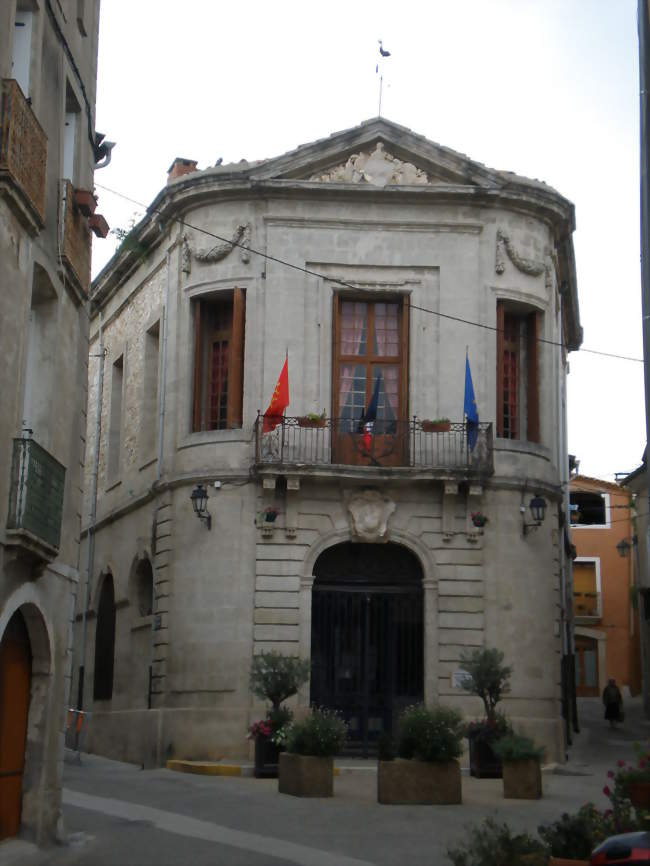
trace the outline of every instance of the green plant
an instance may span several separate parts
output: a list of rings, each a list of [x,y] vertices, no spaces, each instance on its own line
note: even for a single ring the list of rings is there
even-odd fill
[[[381,761],[393,761],[395,757],[395,750],[393,738],[387,731],[382,731],[379,735],[377,742],[378,754],[378,759]]]
[[[524,863],[528,866],[547,866],[548,856],[545,847],[540,841],[527,833],[513,834],[507,823],[499,824],[492,818],[487,818],[479,825],[468,827],[467,841],[446,851],[453,866],[519,866]]]
[[[432,762],[443,762],[459,757],[462,751],[462,740],[465,733],[461,714],[453,708],[440,706],[430,709],[422,705],[406,707],[399,719],[397,752],[401,758]]]
[[[633,745],[635,753],[634,763],[618,759],[616,771],[608,770],[607,777],[612,781],[604,786],[603,792],[610,800],[613,809],[611,809],[618,832],[629,832],[637,829],[646,829],[644,822],[647,815],[647,811],[638,805],[633,806],[630,800],[630,793],[629,786],[635,783],[650,783],[650,742],[643,745],[637,741]]]
[[[137,212],[132,215],[127,228],[123,228],[117,227],[111,230],[110,234],[114,235],[120,243],[115,254],[133,252],[137,253],[139,259],[143,258],[148,251],[148,247],[138,240],[136,230],[136,219],[141,217]]]
[[[534,742],[531,738],[525,736],[514,734],[507,734],[496,741],[493,745],[493,751],[500,757],[502,761],[535,760],[542,760],[545,751],[544,747],[536,746]]]
[[[549,824],[538,826],[538,833],[548,848],[551,856],[570,859],[589,859],[594,848],[607,837],[617,833],[613,813],[609,810],[602,813],[592,802],[584,804],[575,814],[563,813],[559,819]]]
[[[323,708],[314,707],[309,715],[304,719],[292,723],[286,737],[286,747],[288,752],[304,755],[323,757],[329,757],[338,754],[342,749],[347,738],[348,728],[346,723],[337,712]]]
[[[481,698],[485,709],[485,714],[488,721],[493,721],[496,716],[496,706],[501,699],[509,690],[509,680],[512,673],[512,667],[503,664],[504,656],[503,652],[495,648],[483,647],[461,654],[461,663],[464,669],[470,674],[470,678],[461,681],[461,688]]]
[[[301,686],[308,680],[310,673],[310,662],[296,657],[285,656],[275,651],[254,656],[250,671],[250,690],[256,697],[270,701],[272,705],[273,711],[278,711],[282,702],[296,693]]]
[[[488,742],[492,743],[501,738],[513,734],[512,726],[503,713],[496,711],[492,719],[485,718],[467,723],[465,727],[465,735],[469,738]]]
[[[326,420],[326,412],[325,408],[321,414],[311,412],[306,414],[306,419],[313,423],[315,423]]]

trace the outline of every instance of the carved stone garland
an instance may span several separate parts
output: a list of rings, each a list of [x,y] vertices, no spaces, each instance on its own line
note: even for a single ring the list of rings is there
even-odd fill
[[[508,234],[501,229],[497,229],[497,236],[495,262],[495,270],[497,274],[503,274],[505,270],[505,262],[504,249],[512,264],[521,272],[533,276],[545,275],[545,285],[548,290],[553,288],[554,259],[550,250],[545,250],[545,261],[539,261],[521,256],[513,245]]]
[[[195,260],[204,263],[214,263],[222,260],[237,246],[240,250],[241,261],[246,264],[250,261],[250,253],[251,227],[249,222],[237,226],[230,241],[223,242],[210,248],[192,250],[187,235],[183,235],[182,260],[182,269],[185,274],[191,273],[191,262],[193,256]]]

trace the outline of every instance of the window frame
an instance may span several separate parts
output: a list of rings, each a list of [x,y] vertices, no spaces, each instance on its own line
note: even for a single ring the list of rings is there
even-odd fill
[[[506,299],[497,299],[497,351],[496,355],[497,371],[497,436],[517,441],[541,443],[540,430],[539,345],[542,311],[511,302]],[[505,374],[505,355],[508,350],[516,354],[517,379],[515,395],[516,401],[516,435],[507,435],[505,420],[506,402],[504,398]],[[507,341],[507,324],[506,317],[517,323],[518,338],[516,347],[509,347]],[[525,351],[525,366],[522,362],[522,347]],[[522,402],[525,394],[525,412]],[[525,420],[525,435],[522,428]],[[525,379],[525,392],[522,379]]]
[[[408,297],[402,293],[356,292],[335,291],[333,295],[332,358],[332,387],[331,414],[333,418],[341,418],[341,408],[339,404],[340,380],[340,367],[345,364],[366,366],[366,390],[364,407],[368,406],[374,387],[373,366],[398,366],[398,407],[396,413],[396,421],[400,422],[408,418],[409,326],[409,308]],[[368,304],[366,315],[366,355],[344,355],[340,350],[341,340],[341,305],[346,302],[360,302]],[[398,342],[399,352],[397,356],[376,355],[370,353],[369,349],[372,343],[371,337],[374,332],[374,306],[382,303],[395,303],[399,304],[398,319]]]

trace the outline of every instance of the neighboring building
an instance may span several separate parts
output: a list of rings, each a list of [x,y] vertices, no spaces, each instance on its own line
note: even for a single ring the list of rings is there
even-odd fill
[[[93,168],[99,155],[93,141],[99,0],[5,0],[0,5],[0,344],[2,348],[0,438],[0,839],[20,833],[42,842],[59,833],[65,707],[69,697],[71,624],[78,572],[85,430],[91,230],[81,208],[92,211]]]
[[[640,635],[640,642],[643,701],[646,715],[650,717],[650,699],[648,675],[650,671],[650,587],[648,534],[649,524],[647,457],[644,453],[641,465],[621,481],[622,485],[634,495],[634,530],[632,535],[630,551],[633,558],[636,576],[636,585],[638,593],[638,619]]]
[[[638,694],[641,688],[641,673],[639,632],[635,586],[636,538],[633,534],[632,495],[617,484],[576,474],[571,480],[570,489],[571,517],[571,532],[577,555],[573,563],[573,609],[575,625],[576,693],[580,696],[600,696],[610,676],[614,677],[619,685],[627,687],[632,694]]]
[[[89,533],[94,545],[89,610],[78,607],[77,655],[88,660],[86,707],[93,712],[85,743],[95,752],[152,765],[171,757],[200,758],[248,754],[247,727],[263,710],[248,693],[252,654],[274,649],[312,659],[312,679],[297,700],[339,707],[350,721],[354,746],[364,752],[404,705],[423,699],[455,705],[471,716],[480,714],[480,703],[459,689],[461,651],[481,645],[499,646],[515,669],[505,710],[547,748],[550,760],[564,760],[562,673],[569,638],[563,603],[567,589],[566,353],[581,342],[572,240],[573,206],[544,183],[488,168],[384,119],[375,119],[273,159],[198,169],[192,160],[175,160],[166,186],[93,285],[87,444],[91,454],[97,446],[96,407],[101,398],[97,518]],[[264,435],[257,414],[267,406],[288,350],[291,406],[284,424]],[[469,452],[463,418],[466,345],[481,419],[477,443]],[[196,517],[190,495],[207,488],[211,527]],[[377,420],[366,442],[358,418],[377,394]],[[538,493],[546,502],[546,517],[535,527],[528,504]],[[447,432],[431,432],[421,419],[447,417],[454,421]],[[307,427],[297,417],[326,409],[323,426]],[[484,529],[475,528],[471,514],[481,511],[489,519]],[[276,521],[264,519],[267,507],[279,511]],[[89,640],[81,647],[84,616]]]

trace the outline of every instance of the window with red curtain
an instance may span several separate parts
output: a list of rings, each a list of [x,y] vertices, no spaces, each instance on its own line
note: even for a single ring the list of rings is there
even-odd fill
[[[394,298],[375,300],[357,299],[340,295],[335,297],[334,335],[333,398],[332,415],[340,420],[340,432],[356,432],[356,427],[377,386],[378,400],[375,433],[393,433],[397,422],[406,418],[407,332],[406,306],[401,299]]]
[[[497,436],[511,439],[525,439],[532,442],[540,442],[538,362],[538,337],[540,313],[527,311],[516,305],[510,305],[500,299],[497,303]]]
[[[245,298],[243,290],[237,288],[232,291],[193,301],[194,329],[194,385],[192,427],[193,431],[226,429],[242,426],[242,410]]]

